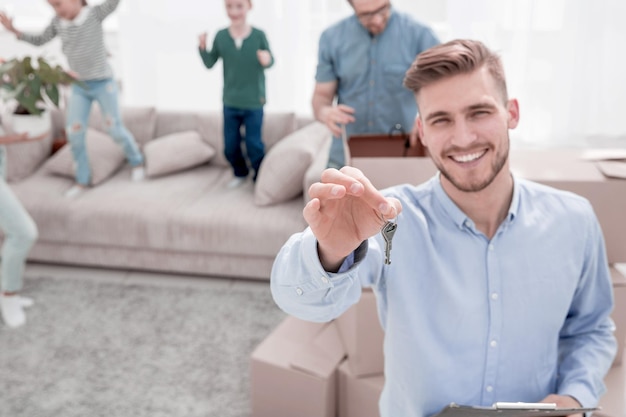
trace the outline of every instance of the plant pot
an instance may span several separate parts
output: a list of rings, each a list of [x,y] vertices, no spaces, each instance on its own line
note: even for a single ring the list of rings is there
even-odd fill
[[[12,114],[6,115],[6,120],[5,124],[9,127],[12,132],[17,133],[27,133],[32,138],[51,132],[52,126],[50,112],[47,110],[40,115],[24,115]]]

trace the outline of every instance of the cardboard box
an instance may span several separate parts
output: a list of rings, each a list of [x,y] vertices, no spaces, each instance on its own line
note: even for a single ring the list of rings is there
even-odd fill
[[[383,344],[384,334],[379,320],[375,295],[370,288],[364,288],[359,302],[351,307],[342,315],[336,319],[337,326],[347,354],[352,374],[357,377],[384,373],[384,361]]]
[[[384,384],[384,375],[381,374],[363,377],[357,377],[351,372],[350,359],[348,358],[339,366],[339,382],[338,417],[379,417],[379,400]]]
[[[360,169],[370,180],[376,188],[381,189],[400,184],[419,184],[425,182],[435,174],[437,170],[430,157],[406,157],[402,158],[394,157],[356,157],[351,159],[350,165]]]
[[[597,162],[587,157],[593,150],[559,149],[549,149],[551,150],[517,151],[511,153],[511,163],[512,171],[522,177],[542,183],[559,189],[568,190],[585,197],[591,202],[602,228],[606,244],[609,264],[621,262],[626,262],[626,222],[624,216],[626,205],[626,180],[606,177],[598,167]]]
[[[335,417],[337,405],[337,368],[345,356],[345,352],[334,322],[326,323],[315,323],[303,321],[289,316],[255,349],[251,356],[250,372],[251,376],[251,399],[252,417]]]
[[[611,267],[611,274],[613,283],[614,297],[614,309],[611,316],[615,323],[616,327],[615,336],[618,343],[618,351],[613,366],[621,365],[626,341],[626,276],[615,267]]]
[[[626,205],[626,180],[606,177],[598,167],[598,162],[589,158],[590,151],[574,149],[544,149],[542,150],[512,150],[510,154],[511,170],[518,176],[557,188],[574,192],[588,199],[592,204],[601,225],[606,243],[608,260],[610,264],[626,261],[626,222],[624,216]],[[429,158],[392,158],[388,157],[370,158],[351,158],[351,165],[361,169],[377,188],[385,188],[393,185],[405,183],[418,184],[427,180],[435,174],[436,168]]]

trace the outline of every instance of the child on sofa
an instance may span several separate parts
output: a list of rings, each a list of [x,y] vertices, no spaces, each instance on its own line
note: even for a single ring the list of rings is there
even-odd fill
[[[58,35],[63,42],[63,50],[67,57],[70,68],[81,81],[83,85],[73,84],[67,112],[66,131],[76,166],[75,173],[76,183],[64,194],[68,197],[75,197],[82,193],[89,186],[91,179],[91,171],[86,148],[85,137],[91,106],[94,100],[98,102],[109,134],[122,147],[127,159],[132,167],[132,180],[139,181],[144,179],[144,158],[133,136],[122,123],[118,101],[117,87],[113,75],[112,70],[107,61],[107,52],[104,46],[102,21],[117,8],[120,0],[107,0],[100,4],[92,7],[88,6],[86,0],[48,0],[56,14],[47,28],[40,34],[27,34],[19,31],[14,27],[12,19],[0,12],[0,22],[19,39],[35,45],[41,45],[48,42]]]
[[[6,154],[4,145],[30,140],[25,134],[3,135],[0,130],[0,229],[4,234],[4,241],[0,254],[0,313],[5,324],[13,328],[23,325],[26,319],[23,309],[32,305],[34,300],[19,295],[22,285],[22,278],[27,255],[37,238],[38,233],[36,225],[31,217],[22,205],[4,179]],[[46,135],[42,136],[34,139],[41,139]]]
[[[231,23],[229,27],[218,31],[213,41],[213,45],[210,51],[206,51],[207,41],[207,33],[199,35],[199,52],[205,66],[210,69],[222,57],[224,84],[223,90],[224,140],[224,154],[234,170],[234,178],[228,183],[227,188],[234,188],[243,184],[249,173],[249,169],[241,147],[242,138],[240,128],[245,125],[245,136],[246,152],[253,172],[253,181],[255,181],[265,152],[261,134],[263,119],[263,107],[266,102],[264,70],[272,65],[274,61],[267,39],[263,31],[249,25],[246,20],[247,14],[252,6],[251,0],[225,0],[225,8]]]

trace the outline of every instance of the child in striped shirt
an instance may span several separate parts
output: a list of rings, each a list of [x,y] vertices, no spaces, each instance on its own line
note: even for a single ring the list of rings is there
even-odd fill
[[[62,41],[62,49],[67,58],[70,68],[82,82],[82,85],[73,84],[66,117],[66,132],[76,166],[75,172],[76,184],[64,194],[68,197],[75,197],[80,194],[89,186],[91,179],[91,171],[85,141],[85,135],[92,103],[98,101],[109,134],[122,148],[132,168],[132,180],[137,181],[144,179],[144,158],[133,136],[123,125],[118,102],[118,93],[112,70],[107,61],[107,52],[105,48],[102,21],[117,8],[120,0],[107,0],[100,4],[92,7],[88,6],[86,0],[47,0],[55,11],[56,15],[46,29],[41,34],[29,34],[18,31],[13,25],[12,19],[0,12],[0,22],[19,39],[38,46],[48,42],[59,35]]]

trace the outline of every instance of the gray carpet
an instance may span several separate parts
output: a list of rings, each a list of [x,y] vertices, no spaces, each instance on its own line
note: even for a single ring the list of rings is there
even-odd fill
[[[35,298],[36,304],[27,311],[28,322],[24,328],[10,330],[0,323],[0,417],[77,416],[138,417],[185,416],[248,417],[250,413],[249,394],[249,355],[255,347],[285,316],[272,301],[268,284],[249,282],[202,288],[180,288],[169,286],[107,282],[42,277],[26,279],[23,294]]]

